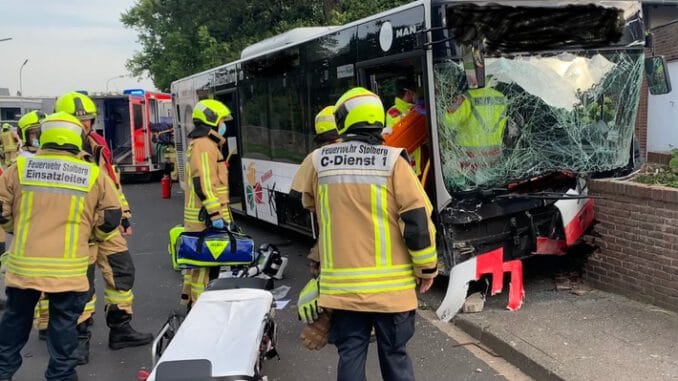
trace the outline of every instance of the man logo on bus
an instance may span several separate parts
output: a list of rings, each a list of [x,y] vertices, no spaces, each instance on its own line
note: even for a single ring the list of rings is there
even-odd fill
[[[398,38],[414,35],[416,32],[416,27],[415,25],[411,25],[409,26],[403,27],[396,30],[395,37]]]
[[[386,53],[391,48],[393,40],[393,28],[390,22],[387,21],[382,24],[379,35],[379,43],[382,50]]]

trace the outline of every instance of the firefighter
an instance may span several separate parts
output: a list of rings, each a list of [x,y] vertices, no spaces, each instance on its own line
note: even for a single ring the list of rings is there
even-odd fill
[[[318,291],[318,278],[320,274],[320,262],[318,244],[317,242],[310,250],[307,256],[309,263],[309,268],[312,278],[302,290],[299,296],[297,305],[299,319],[305,323],[310,324],[319,317],[320,310],[317,305]],[[327,106],[318,113],[315,118],[315,134],[314,141],[319,147],[338,142],[340,138],[334,118],[335,106]],[[300,173],[314,169],[307,160],[304,168],[300,168]],[[306,176],[301,175],[294,178],[301,180]],[[292,189],[298,188],[301,185],[293,184]]]
[[[19,157],[15,166],[10,167],[0,179],[0,200],[2,207],[0,222],[4,229],[15,234],[8,256],[6,279],[7,308],[0,323],[0,380],[10,380],[22,363],[20,351],[29,337],[34,308],[41,294],[45,293],[50,301],[50,318],[47,344],[51,358],[44,376],[48,380],[77,380],[75,351],[78,343],[77,321],[88,299],[89,282],[87,276],[89,252],[88,242],[93,231],[97,240],[104,241],[114,235],[118,228],[122,214],[114,185],[95,165],[79,158],[82,147],[81,126],[79,120],[66,113],[56,113],[45,118],[42,123],[41,150],[35,157]]]
[[[223,137],[226,132],[225,122],[232,120],[231,111],[222,103],[216,100],[206,99],[198,102],[193,110],[192,117],[195,128],[188,135],[191,140],[186,153],[187,157],[185,179],[184,227],[186,232],[200,232],[209,228],[224,229],[233,222],[229,206],[228,169],[221,148],[227,140]],[[218,276],[219,267],[204,268],[187,269],[184,274],[184,283],[181,298],[189,310],[193,304],[204,290],[207,283]]]
[[[386,380],[414,380],[413,368],[405,347],[414,332],[414,319],[417,306],[416,285],[420,283],[420,292],[427,292],[437,274],[437,258],[434,227],[431,220],[432,206],[401,149],[382,145],[382,132],[385,115],[380,98],[364,88],[354,88],[345,93],[336,103],[335,120],[343,141],[319,148],[306,158],[302,166],[312,166],[313,170],[295,174],[296,192],[300,193],[305,208],[315,211],[319,217],[319,245],[320,271],[318,307],[332,310],[331,338],[339,351],[338,380],[365,380],[365,364],[371,329],[375,327],[382,377]]]
[[[122,212],[120,228],[110,240],[91,246],[90,268],[88,270],[91,285],[90,298],[79,320],[78,328],[80,340],[78,351],[78,363],[82,365],[89,362],[89,345],[91,334],[89,327],[93,322],[92,316],[95,311],[94,264],[101,270],[106,286],[104,293],[106,323],[110,329],[108,346],[115,350],[133,346],[145,345],[153,341],[153,334],[137,332],[131,325],[133,296],[132,289],[135,277],[135,268],[124,236],[132,235],[131,222],[131,211],[122,191],[119,178],[113,166],[111,152],[103,137],[92,129],[97,112],[95,104],[87,95],[76,92],[69,92],[58,98],[55,104],[55,110],[70,113],[82,122],[84,136],[83,149],[93,157],[94,162],[100,169],[115,185]]]
[[[332,105],[324,108],[316,115],[314,124],[315,132],[314,141],[319,147],[338,142],[340,138],[334,118],[335,107]],[[313,278],[317,278],[319,274],[319,259],[317,243],[310,249],[308,256],[309,262],[309,268]],[[314,170],[309,161],[306,161],[306,165],[299,168],[299,173]],[[302,179],[307,175],[298,175],[294,179]],[[291,188],[295,190],[298,186],[294,183]],[[302,310],[304,305],[298,304]],[[300,311],[301,318],[301,310]]]
[[[44,119],[46,115],[39,111],[32,111],[25,114],[18,120],[18,127],[20,131],[20,136],[23,142],[22,151],[18,154],[21,156],[25,156],[30,157],[34,155],[40,147],[40,121]]]
[[[444,125],[455,132],[455,143],[460,149],[459,167],[461,175],[468,178],[477,185],[482,185],[492,178],[491,170],[500,162],[502,154],[504,132],[507,122],[506,116],[507,110],[507,99],[504,94],[490,86],[482,88],[469,89],[455,99],[454,103],[445,111]],[[460,182],[467,181],[460,178]]]
[[[2,126],[2,132],[0,132],[0,149],[2,149],[3,161],[3,166],[6,168],[15,162],[19,148],[21,144],[21,140],[15,130],[13,130],[11,125],[5,122]]]

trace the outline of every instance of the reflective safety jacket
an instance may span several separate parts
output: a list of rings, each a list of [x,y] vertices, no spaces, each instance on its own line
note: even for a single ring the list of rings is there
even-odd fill
[[[17,152],[19,148],[21,140],[20,139],[15,131],[7,130],[9,131],[4,131],[0,132],[0,143],[2,150],[6,153]]]
[[[413,104],[409,103],[398,97],[396,97],[394,101],[394,105],[387,110],[386,115],[386,128],[389,129],[391,128],[405,116],[413,106]],[[387,129],[384,133],[388,133]]]
[[[456,134],[454,143],[460,147],[463,155],[460,159],[460,168],[473,171],[494,165],[501,159],[503,136],[506,124],[507,100],[503,93],[489,87],[476,89],[470,89],[458,100],[457,104],[451,106],[445,113],[445,126],[454,130]]]
[[[437,275],[437,257],[435,241],[435,229],[430,218],[432,206],[419,181],[399,148],[367,144],[359,140],[328,145],[316,150],[304,160],[293,182],[293,190],[300,193],[304,207],[315,211],[319,219],[320,293],[319,304],[323,307],[359,311],[388,312],[402,312],[417,309],[416,278],[431,278]]]
[[[212,130],[200,125],[189,137],[193,138],[189,145],[186,153],[187,157],[185,176],[185,191],[184,223],[185,231],[190,232],[206,230],[208,220],[214,221],[222,218],[229,224],[232,220],[229,205],[228,171],[226,163],[219,147],[224,144],[225,139]]]
[[[84,147],[87,152],[93,156],[95,162],[99,167],[101,171],[108,175],[115,185],[118,194],[118,198],[122,209],[124,218],[130,219],[132,215],[129,204],[123,192],[119,174],[116,171],[113,165],[113,160],[111,151],[103,137],[94,131],[92,130],[87,136],[86,143]]]
[[[5,283],[9,286],[46,292],[86,291],[90,288],[87,276],[90,237],[94,235],[98,240],[107,240],[116,232],[121,219],[121,212],[115,189],[110,181],[101,175],[97,166],[82,160],[67,152],[52,150],[41,150],[34,158],[19,157],[15,166],[10,167],[0,179],[0,200],[2,207],[0,222],[5,230],[15,235],[8,253]]]

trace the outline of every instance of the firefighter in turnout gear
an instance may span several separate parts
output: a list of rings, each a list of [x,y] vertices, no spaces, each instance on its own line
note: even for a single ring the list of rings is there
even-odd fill
[[[312,166],[313,170],[297,172],[294,183],[305,207],[316,212],[319,217],[319,254],[320,260],[319,307],[332,310],[331,337],[339,352],[338,381],[365,380],[365,364],[371,329],[375,327],[382,377],[387,380],[414,380],[412,362],[406,352],[406,344],[414,333],[414,319],[417,306],[416,285],[425,293],[430,287],[437,272],[437,257],[434,226],[431,220],[432,206],[405,156],[402,149],[381,145],[385,113],[379,97],[364,88],[354,88],[345,93],[337,102],[334,116],[343,141],[318,148],[305,159],[302,168]]]
[[[99,168],[102,174],[112,181],[115,187],[122,212],[120,227],[109,240],[91,245],[91,253],[88,274],[90,281],[90,298],[79,320],[78,328],[80,340],[78,350],[78,364],[86,364],[89,360],[89,343],[91,336],[90,327],[96,299],[94,285],[94,272],[95,264],[100,269],[106,284],[104,294],[106,323],[110,329],[108,345],[113,350],[127,347],[145,345],[153,341],[153,334],[137,332],[131,327],[133,295],[132,290],[135,277],[135,268],[124,236],[131,235],[131,211],[122,191],[119,178],[113,166],[111,152],[103,137],[92,129],[97,112],[95,103],[86,95],[76,92],[69,92],[58,98],[55,104],[55,110],[65,112],[74,116],[81,121],[84,136],[83,149],[92,156],[94,162]]]
[[[186,232],[201,232],[211,227],[222,229],[234,222],[228,205],[229,201],[228,173],[227,164],[221,150],[226,140],[224,136],[226,129],[225,122],[232,120],[231,113],[227,106],[217,100],[207,99],[198,102],[193,110],[192,117],[195,128],[187,136],[192,139],[187,149],[185,184],[184,227]],[[181,299],[190,308],[204,290],[208,282],[218,276],[219,267],[185,269],[184,282]]]
[[[319,285],[318,278],[320,274],[320,262],[318,244],[317,242],[310,250],[307,257],[309,261],[309,268],[312,278],[302,290],[299,295],[297,303],[299,319],[307,325],[302,332],[301,339],[305,346],[311,349],[321,349],[327,341],[327,329],[320,329],[321,322],[319,320],[324,312],[318,307],[319,289]],[[314,140],[320,147],[330,144],[338,142],[340,137],[334,117],[335,106],[327,106],[318,113],[315,118],[315,135]],[[306,165],[298,170],[306,175],[295,176],[295,180],[303,181],[303,178],[310,173],[313,169],[310,161],[305,161]],[[303,183],[295,184],[292,185],[292,189],[302,187]]]
[[[10,380],[22,363],[20,351],[29,337],[34,308],[42,292],[49,298],[50,317],[47,343],[50,359],[45,375],[46,380],[77,380],[75,351],[78,345],[77,321],[88,299],[89,284],[87,273],[90,253],[88,241],[92,238],[103,242],[116,234],[122,215],[115,186],[96,165],[81,159],[82,127],[77,119],[65,113],[55,113],[42,121],[41,150],[33,157],[19,157],[15,166],[10,167],[0,179],[0,201],[1,209],[0,224],[15,236],[8,254],[6,279],[8,303],[0,324],[0,380]]]
[[[37,152],[40,147],[40,142],[39,140],[41,131],[40,128],[40,123],[46,116],[45,114],[39,111],[32,111],[25,114],[18,120],[18,127],[20,131],[20,136],[23,142],[22,151],[18,154],[21,156],[31,157]]]
[[[12,130],[11,125],[7,123],[3,123],[2,128],[2,132],[0,132],[0,148],[2,151],[2,157],[3,159],[2,163],[4,168],[6,168],[15,162],[21,144],[21,140],[16,131]]]

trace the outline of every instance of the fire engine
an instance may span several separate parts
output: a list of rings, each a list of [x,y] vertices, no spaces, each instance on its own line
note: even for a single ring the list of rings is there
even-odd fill
[[[112,152],[114,162],[123,175],[141,174],[151,176],[161,171],[168,161],[166,153],[173,145],[171,106],[171,95],[165,93],[146,91],[142,89],[127,89],[120,93],[98,93],[90,95],[97,107],[98,115],[93,128],[104,137]]]

